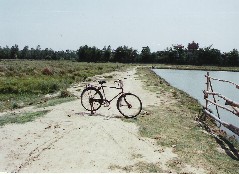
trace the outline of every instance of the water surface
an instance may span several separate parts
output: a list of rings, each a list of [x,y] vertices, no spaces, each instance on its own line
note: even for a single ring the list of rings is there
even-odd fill
[[[208,73],[206,71],[192,70],[181,70],[161,69],[153,69],[154,72],[158,75],[166,80],[171,85],[187,93],[191,96],[196,99],[204,106],[205,106],[205,102],[204,97],[203,90],[206,90],[206,79],[205,75]],[[239,89],[238,89],[234,86],[228,83],[224,83],[216,81],[212,81],[212,85],[214,92],[218,92],[227,97],[239,103]],[[217,71],[209,71],[210,75],[212,77],[231,81],[237,84],[239,84],[239,72]],[[238,127],[239,127],[239,117],[238,117],[234,115],[229,112],[224,111],[223,109],[219,109],[221,119],[226,122],[234,125]],[[225,100],[221,99],[220,98],[217,102],[223,105],[225,104]],[[224,130],[230,135],[233,135],[231,131],[230,131],[225,128],[221,128]],[[216,115],[216,111],[214,106],[209,108],[213,110],[215,115]]]

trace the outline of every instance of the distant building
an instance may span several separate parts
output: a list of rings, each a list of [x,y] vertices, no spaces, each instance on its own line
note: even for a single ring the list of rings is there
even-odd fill
[[[174,46],[174,49],[183,49],[185,47],[181,44],[177,44],[179,45]]]
[[[199,48],[199,44],[194,42],[194,40],[192,43],[188,43],[188,50],[192,51],[190,50],[194,51],[192,50],[197,50]]]

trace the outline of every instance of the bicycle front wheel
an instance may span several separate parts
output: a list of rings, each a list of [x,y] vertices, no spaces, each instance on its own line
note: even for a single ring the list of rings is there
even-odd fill
[[[129,93],[125,93],[118,98],[117,103],[117,108],[122,115],[128,118],[132,118],[135,117],[140,114],[140,113],[142,109],[142,103],[138,96],[134,95],[136,94]]]
[[[103,97],[100,91],[97,89],[93,87],[89,87],[85,89],[84,89],[81,95],[81,103],[83,107],[87,110],[93,112],[91,111],[95,111],[98,110],[101,106],[103,101]]]

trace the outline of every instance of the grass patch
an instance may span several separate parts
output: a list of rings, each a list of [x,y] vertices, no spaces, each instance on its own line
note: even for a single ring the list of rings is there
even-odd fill
[[[48,100],[43,103],[37,105],[38,108],[44,107],[53,106],[67,102],[73,101],[77,99],[74,97],[66,97],[64,98],[53,98]]]
[[[143,136],[155,139],[160,146],[168,147],[172,147],[175,153],[179,155],[181,161],[183,161],[195,167],[200,167],[212,173],[239,173],[239,154],[238,152],[239,146],[237,142],[228,139],[224,137],[224,139],[219,139],[206,133],[199,125],[195,119],[198,115],[201,108],[199,102],[183,92],[171,86],[163,79],[158,76],[147,68],[138,68],[138,74],[145,83],[145,88],[154,91],[160,91],[160,95],[164,95],[168,97],[168,100],[176,101],[168,105],[168,104],[147,108],[150,115],[142,117],[136,121],[140,128],[140,134]],[[168,164],[170,168],[176,162],[172,162]],[[179,172],[180,165],[176,165],[175,167]],[[213,129],[218,129],[214,127]]]
[[[132,159],[143,158],[143,155],[141,154],[132,154]]]
[[[22,107],[27,105],[39,102],[45,94],[54,93],[60,90],[64,90],[68,88],[71,84],[89,80],[93,76],[114,71],[118,71],[129,67],[129,65],[117,63],[90,63],[67,61],[44,61],[36,60],[32,61],[24,60],[16,60],[12,61],[8,60],[0,61],[0,105],[0,111]]]
[[[24,107],[24,106],[36,104],[40,102],[44,97],[44,95],[40,94],[31,94],[24,93],[20,94],[0,94],[0,111],[3,111],[9,109],[15,109]]]
[[[128,173],[130,172],[139,173],[162,173],[167,172],[162,170],[159,164],[149,163],[141,162],[140,162],[136,163],[136,164],[123,167],[116,165],[111,165],[109,168],[109,169],[114,170],[118,169]]]
[[[49,110],[45,110],[45,111],[32,112],[28,113],[16,114],[11,114],[5,115],[0,117],[0,126],[4,126],[4,125],[13,123],[17,124],[21,124],[32,121],[38,118],[44,116],[47,112],[48,114]]]

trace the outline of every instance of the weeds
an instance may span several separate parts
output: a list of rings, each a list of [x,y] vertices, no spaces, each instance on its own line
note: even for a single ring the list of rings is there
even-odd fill
[[[0,103],[1,101],[0,111],[8,109],[13,109],[25,106],[29,103],[35,103],[41,99],[44,95],[49,93],[53,93],[60,90],[64,90],[69,87],[73,83],[75,83],[89,79],[89,77],[100,74],[122,69],[128,66],[123,64],[103,63],[83,63],[68,61],[28,61],[24,60],[14,61],[5,60],[0,62]],[[62,95],[67,95],[66,93],[62,93]],[[16,103],[13,106],[12,103]],[[21,105],[17,104],[21,103]]]
[[[159,164],[149,163],[141,162],[140,162],[136,163],[137,164],[122,167],[118,165],[111,165],[109,168],[112,170],[121,170],[128,173],[132,172],[141,173],[158,173],[167,172],[163,170],[162,170]]]
[[[4,125],[13,123],[17,124],[21,124],[35,120],[35,119],[43,116],[48,112],[50,111],[46,110],[45,111],[41,111],[28,113],[16,114],[11,114],[5,115],[0,117],[0,126],[4,126]]]
[[[44,102],[45,103],[38,104],[37,107],[39,108],[44,107],[53,106],[63,103],[73,101],[77,99],[74,97],[65,97],[63,98],[54,98]]]
[[[61,90],[60,93],[60,98],[62,98],[71,97],[72,95],[69,91],[65,90]]]

